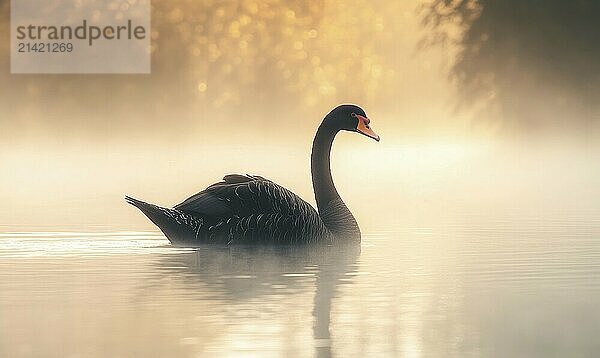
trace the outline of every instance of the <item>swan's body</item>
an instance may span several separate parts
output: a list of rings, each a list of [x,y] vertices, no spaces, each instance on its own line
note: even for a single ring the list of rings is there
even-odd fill
[[[225,176],[224,180],[211,186],[177,205],[172,209],[162,208],[127,197],[127,201],[141,209],[164,233],[172,243],[233,243],[278,242],[290,243],[328,238],[329,233],[318,214],[312,206],[290,191],[271,181],[258,176],[232,174]]]
[[[190,245],[204,243],[303,243],[321,241],[332,241],[336,239],[358,241],[361,235],[357,222],[338,194],[333,183],[330,168],[330,152],[334,137],[341,130],[357,131],[377,140],[380,138],[369,128],[369,122],[363,110],[354,105],[344,105],[336,108],[327,115],[320,126],[314,139],[311,158],[312,178],[318,212],[311,205],[289,190],[269,180],[259,176],[234,174],[225,176],[223,181],[214,184],[187,199],[173,208],[163,208],[128,197],[126,201],[137,207],[153,222],[157,225],[172,243]]]

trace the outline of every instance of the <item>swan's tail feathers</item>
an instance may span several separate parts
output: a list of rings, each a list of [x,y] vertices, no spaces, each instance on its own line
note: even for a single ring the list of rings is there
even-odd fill
[[[206,227],[203,218],[194,216],[179,210],[161,207],[138,200],[129,196],[125,196],[126,202],[134,206],[144,213],[165,235],[172,244],[187,244],[200,243],[205,235]]]
[[[132,197],[125,195],[125,198],[126,202],[141,209],[140,207],[146,205],[152,205],[136,199]]]

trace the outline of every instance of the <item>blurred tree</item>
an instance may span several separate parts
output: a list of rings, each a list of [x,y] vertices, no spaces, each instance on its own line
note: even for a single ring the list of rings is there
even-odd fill
[[[514,120],[537,128],[550,122],[599,121],[600,93],[600,1],[592,0],[435,0],[424,5],[423,25],[433,30],[424,40],[425,45],[450,43],[458,45],[459,49],[451,73],[461,94],[461,104],[473,107],[482,106],[488,115],[493,113],[505,120]]]

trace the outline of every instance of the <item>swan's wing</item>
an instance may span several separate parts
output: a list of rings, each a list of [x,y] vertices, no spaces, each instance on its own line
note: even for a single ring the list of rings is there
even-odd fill
[[[303,217],[313,219],[319,215],[311,205],[289,190],[269,180],[259,176],[232,174],[224,177],[223,181],[214,184],[202,191],[192,196],[175,206],[175,209],[218,219],[237,217],[243,218],[251,215],[268,214],[276,214],[282,217]]]

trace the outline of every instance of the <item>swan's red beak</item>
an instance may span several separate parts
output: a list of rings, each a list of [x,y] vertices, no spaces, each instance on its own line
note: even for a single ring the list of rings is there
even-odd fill
[[[369,125],[370,121],[369,118],[360,115],[356,115],[358,122],[356,130],[360,133],[376,140],[376,141],[380,141],[380,137],[371,129]]]

